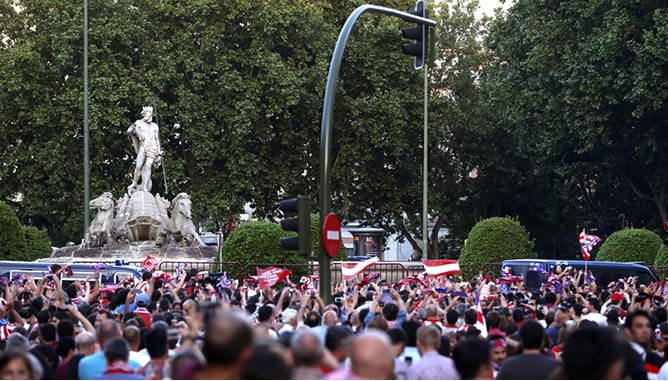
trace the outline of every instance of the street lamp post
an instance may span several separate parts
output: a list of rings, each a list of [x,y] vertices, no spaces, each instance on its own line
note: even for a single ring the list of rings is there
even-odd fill
[[[345,47],[354,25],[358,18],[365,12],[378,13],[398,17],[409,22],[414,22],[431,26],[437,25],[434,20],[387,8],[373,5],[362,5],[352,12],[346,21],[340,33],[335,47],[330,65],[323,105],[323,113],[321,127],[320,158],[320,186],[319,193],[320,215],[320,227],[322,228],[325,218],[331,211],[330,187],[331,173],[331,167],[332,125],[335,95],[338,77]],[[319,249],[320,279],[320,295],[327,303],[331,302],[331,260],[325,251],[322,242]]]
[[[83,161],[84,177],[84,237],[85,237],[90,221],[89,209],[90,197],[90,174],[89,151],[89,130],[88,117],[89,119],[88,108],[88,0],[83,0],[84,23],[83,28],[83,86],[83,119],[84,141]]]

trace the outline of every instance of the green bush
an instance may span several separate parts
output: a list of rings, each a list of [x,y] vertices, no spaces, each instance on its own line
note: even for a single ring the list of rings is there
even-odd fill
[[[612,234],[601,244],[596,257],[596,261],[636,262],[643,262],[650,265],[654,264],[661,247],[664,246],[661,238],[655,233],[649,230],[642,228],[640,229],[632,228],[617,231]]]
[[[663,243],[659,249],[659,250],[655,260],[654,265],[655,267],[662,266],[668,266],[668,247],[666,247]]]
[[[516,220],[509,217],[494,217],[478,222],[471,230],[459,258],[460,265],[469,265],[461,267],[465,279],[470,279],[477,275],[484,263],[499,263],[507,259],[535,258],[533,251],[533,243],[523,226]]]
[[[286,265],[281,267],[292,271],[290,278],[293,282],[298,282],[301,276],[310,272],[309,266],[288,266],[292,264],[308,264],[308,259],[299,255],[296,251],[284,250],[280,243],[280,239],[295,234],[282,230],[278,224],[265,221],[254,221],[243,224],[232,232],[223,244],[223,261],[238,262],[245,266],[250,263]],[[228,277],[232,279],[240,279],[238,268],[228,269]],[[247,268],[248,275],[256,275],[256,268]]]
[[[24,226],[22,227],[27,246],[20,260],[33,261],[37,259],[50,257],[52,253],[52,250],[48,234],[47,234],[46,230],[41,230],[31,226]]]
[[[6,203],[0,201],[0,258],[7,260],[21,260],[22,253],[26,250],[26,239],[23,233],[22,226],[15,213]]]

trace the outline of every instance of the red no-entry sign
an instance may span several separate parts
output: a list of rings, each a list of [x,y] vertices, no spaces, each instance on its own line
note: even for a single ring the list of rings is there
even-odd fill
[[[341,228],[339,220],[337,216],[333,213],[329,213],[325,218],[323,223],[322,232],[322,242],[324,249],[328,256],[332,258],[336,257],[340,248],[341,242]]]

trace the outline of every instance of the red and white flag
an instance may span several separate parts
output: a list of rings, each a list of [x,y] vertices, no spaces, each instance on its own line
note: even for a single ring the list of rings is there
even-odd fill
[[[263,290],[272,286],[283,280],[291,274],[290,270],[283,269],[276,267],[272,267],[265,269],[257,268],[259,287]]]
[[[142,267],[145,271],[149,272],[153,272],[153,271],[161,262],[161,260],[152,256],[149,254],[142,263]]]
[[[485,316],[484,317],[483,311],[480,304],[480,299],[478,294],[476,290],[475,295],[476,302],[477,320],[475,324],[476,328],[481,331],[481,335],[484,337],[487,337],[488,333]]]
[[[350,280],[356,277],[366,269],[374,264],[379,261],[379,258],[374,256],[364,261],[360,262],[341,262],[341,268],[344,280]]]
[[[587,261],[590,260],[591,251],[595,245],[602,241],[602,239],[595,235],[590,235],[585,233],[585,229],[583,229],[579,236],[580,245],[581,245],[580,249],[584,259]]]
[[[445,275],[462,274],[457,260],[423,260],[423,265],[427,274],[434,277]]]

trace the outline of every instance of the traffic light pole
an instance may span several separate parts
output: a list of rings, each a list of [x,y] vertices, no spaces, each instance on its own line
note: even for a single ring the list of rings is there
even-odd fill
[[[320,223],[321,230],[325,218],[331,211],[331,195],[330,190],[331,170],[332,123],[336,88],[341,64],[346,44],[355,23],[360,16],[365,13],[378,13],[397,17],[409,22],[415,22],[435,27],[436,21],[388,8],[372,5],[362,5],[353,11],[346,21],[340,33],[335,47],[330,65],[323,105],[323,113],[321,127],[320,160],[320,187],[319,191]],[[318,254],[320,269],[319,289],[321,298],[328,304],[332,302],[331,283],[331,260],[325,252],[324,246],[321,241]]]

